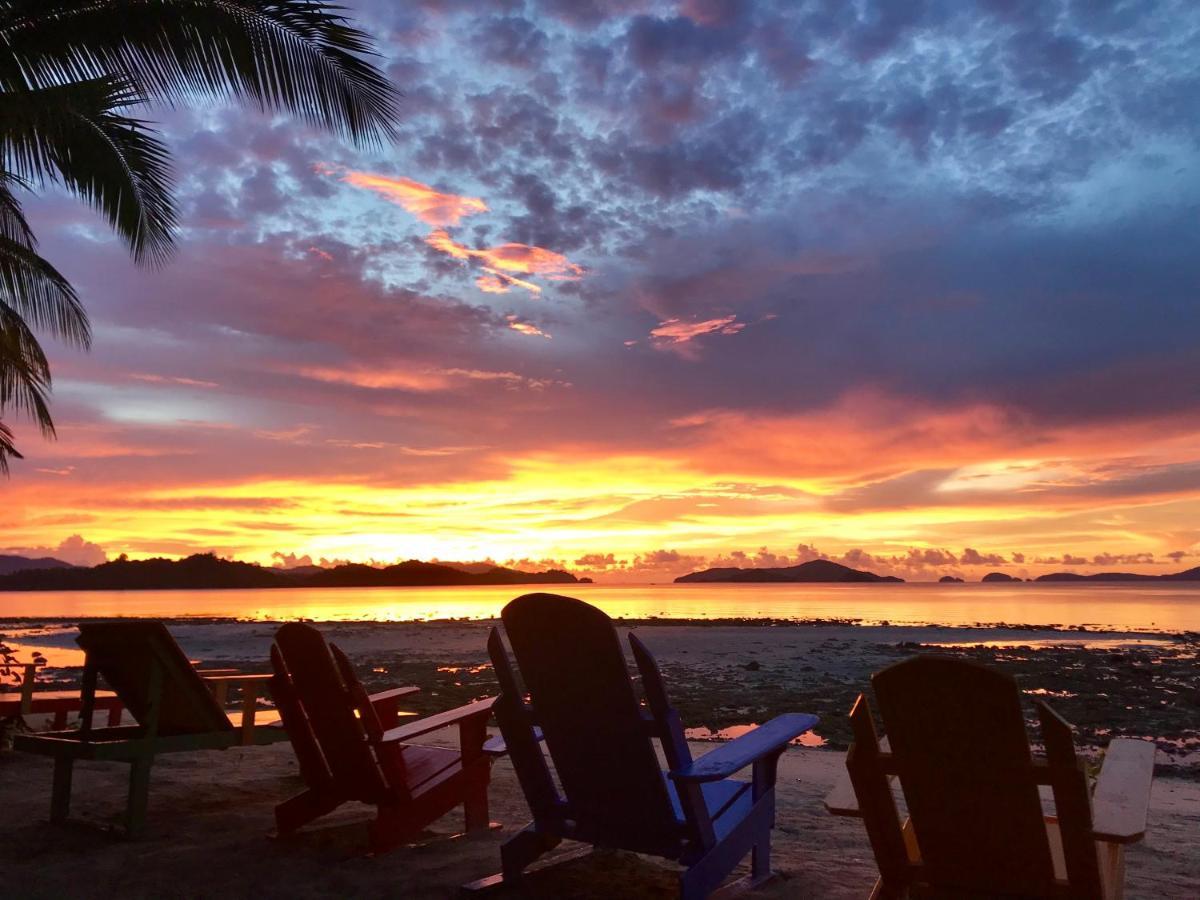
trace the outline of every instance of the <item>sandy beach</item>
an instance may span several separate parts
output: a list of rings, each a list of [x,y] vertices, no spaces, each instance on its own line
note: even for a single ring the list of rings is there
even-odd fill
[[[361,855],[369,809],[350,803],[290,841],[269,838],[274,804],[301,789],[296,765],[288,745],[268,747],[169,755],[156,761],[149,824],[145,838],[126,842],[91,826],[115,820],[124,804],[125,766],[82,763],[77,766],[74,814],[90,825],[53,827],[46,822],[51,768],[49,760],[11,753],[0,753],[0,804],[5,812],[0,838],[6,892],[15,897],[301,897],[340,896],[450,898],[460,884],[498,870],[500,842],[526,822],[529,814],[510,765],[503,759],[494,766],[490,814],[503,828],[480,836],[450,838],[462,825],[458,811],[435,823],[427,842],[372,859]],[[843,753],[795,747],[781,760],[773,854],[779,878],[757,896],[768,898],[866,898],[875,878],[874,865],[861,823],[826,815],[820,802],[841,771]],[[1162,777],[1155,782],[1148,838],[1128,852],[1127,898],[1193,898],[1200,883],[1200,785]],[[580,859],[529,877],[523,889],[508,896],[546,898],[673,897],[673,868],[645,857],[622,855]],[[712,744],[694,743],[693,753],[701,753]]]
[[[686,724],[703,737],[791,710],[816,712],[823,720],[804,746],[791,747],[781,762],[775,864],[782,876],[762,897],[865,897],[875,879],[874,864],[860,823],[828,816],[820,803],[842,769],[847,736],[844,714],[872,671],[915,652],[933,650],[990,662],[1014,674],[1029,697],[1046,697],[1079,728],[1080,743],[1095,750],[1111,735],[1154,735],[1161,749],[1148,838],[1129,854],[1128,897],[1194,897],[1200,882],[1200,797],[1196,757],[1200,715],[1193,635],[965,628],[857,626],[840,623],[642,623],[636,629],[659,658]],[[494,768],[491,815],[503,828],[487,835],[450,840],[462,823],[455,813],[436,824],[427,843],[372,860],[360,856],[368,808],[347,805],[293,841],[269,839],[273,805],[301,788],[296,763],[287,745],[163,756],[155,764],[150,823],[145,839],[126,843],[94,827],[53,828],[47,822],[51,763],[13,752],[0,752],[0,846],[7,886],[21,896],[321,896],[336,895],[450,897],[458,885],[496,870],[499,843],[529,817],[510,765],[502,759]],[[490,622],[323,624],[328,636],[348,652],[369,687],[417,683],[423,690],[410,706],[417,713],[443,709],[495,691],[483,646]],[[651,860],[622,855],[582,859],[530,879],[523,897],[626,896],[673,896],[672,868]],[[169,625],[188,655],[202,663],[262,671],[274,627],[269,623],[178,620]],[[122,765],[79,764],[73,815],[95,827],[115,821],[123,806],[127,770]],[[67,685],[78,680],[70,622],[8,622],[1,631],[24,651],[38,647],[57,666],[45,674]],[[711,741],[696,741],[696,755],[712,747]]]

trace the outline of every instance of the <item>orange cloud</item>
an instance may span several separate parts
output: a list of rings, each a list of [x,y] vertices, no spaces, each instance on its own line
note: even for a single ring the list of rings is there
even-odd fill
[[[578,280],[585,273],[582,267],[569,261],[565,256],[545,248],[517,243],[506,243],[492,248],[474,249],[455,241],[444,228],[437,228],[425,239],[428,245],[438,251],[461,260],[477,259],[484,263],[484,268],[493,278],[478,278],[476,284],[483,290],[494,293],[506,292],[508,286],[517,285],[538,294],[542,291],[539,287],[512,274],[537,275],[553,280]]]
[[[481,276],[476,279],[476,284],[479,289],[487,293],[507,293],[509,289],[506,283],[496,275],[490,274]]]
[[[705,334],[719,333],[725,335],[732,335],[744,329],[745,323],[736,322],[736,316],[732,315],[724,317],[711,319],[698,322],[686,322],[678,318],[670,318],[662,322],[650,332],[650,337],[659,344],[673,345],[685,343]]]
[[[514,277],[485,266],[484,269],[487,274],[476,279],[477,286],[482,290],[489,293],[507,293],[510,286],[515,285],[526,289],[535,294],[541,294],[542,288],[531,282]]]
[[[440,192],[429,186],[408,178],[401,177],[397,178],[371,173],[350,170],[342,176],[342,180],[354,186],[373,191],[399,205],[425,223],[436,226],[455,225],[464,217],[488,211],[488,207],[482,199]]]
[[[532,324],[527,322],[521,321],[516,315],[509,315],[507,318],[509,328],[519,333],[531,336],[540,336],[548,339],[552,337],[550,334],[544,332]]]

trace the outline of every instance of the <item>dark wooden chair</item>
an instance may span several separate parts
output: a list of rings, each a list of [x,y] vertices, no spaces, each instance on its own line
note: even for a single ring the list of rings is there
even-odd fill
[[[143,826],[148,802],[150,770],[155,756],[162,753],[225,748],[248,744],[265,744],[288,739],[282,727],[262,726],[256,715],[256,687],[266,683],[270,675],[202,674],[197,672],[161,622],[144,621],[82,622],[77,642],[85,652],[79,730],[15,735],[15,750],[51,756],[55,759],[50,820],[60,822],[68,817],[74,761],[81,759],[125,762],[131,766],[125,833],[133,835]],[[135,719],[135,725],[95,728],[91,725],[101,676]],[[231,683],[243,688],[243,712],[237,723],[225,712],[213,693],[224,695]]]
[[[1149,741],[1116,738],[1109,745],[1094,791],[1075,751],[1071,727],[1044,703],[1037,703],[1046,758],[1032,756],[1015,680],[982,665],[944,657],[921,656],[888,667],[871,678],[887,738],[879,742],[866,696],[860,694],[850,714],[854,739],[846,760],[847,776],[825,800],[830,813],[862,817],[880,873],[872,898],[937,897],[1120,898],[1124,878],[1123,846],[1144,837],[1156,746]],[[890,781],[898,779],[909,811],[906,820],[899,815]],[[1050,786],[1057,816],[1045,815],[1038,785]]]
[[[419,690],[408,686],[368,696],[343,652],[308,624],[292,623],[279,627],[270,655],[274,673],[270,687],[294,747],[306,790],[275,807],[278,834],[288,835],[346,802],[357,801],[377,806],[377,815],[369,829],[369,848],[375,854],[412,841],[431,823],[462,804],[468,833],[489,828],[488,797],[491,758],[483,750],[493,697],[398,726],[397,699]],[[408,744],[412,739],[455,725],[459,728],[459,749]]]
[[[23,661],[10,657],[0,663],[0,676],[7,671],[19,670],[22,674],[19,682],[12,687],[0,687],[0,719],[23,717],[27,715],[53,714],[52,730],[62,730],[67,727],[68,714],[82,710],[82,692],[74,690],[37,690],[37,668],[44,666],[44,661]],[[96,691],[94,701],[94,712],[107,712],[107,724],[112,727],[120,724],[123,706],[116,694],[109,691]]]
[[[722,883],[747,854],[752,854],[751,885],[764,881],[770,874],[770,835],[775,816],[776,763],[789,742],[817,724],[817,716],[786,714],[693,760],[677,713],[671,706],[656,663],[647,648],[631,633],[630,641],[643,684],[646,706],[639,704],[614,625],[605,613],[579,600],[547,594],[529,594],[506,605],[501,616],[530,699],[519,686],[499,631],[493,628],[488,645],[502,691],[494,707],[503,738],[535,820],[501,847],[502,873],[463,887],[468,893],[516,883],[527,866],[563,839],[659,856],[682,864],[679,893],[686,899],[706,897]],[[563,792],[557,788],[539,742],[543,737]],[[667,763],[665,777],[652,741],[658,739]],[[735,772],[753,766],[751,781],[732,779]]]

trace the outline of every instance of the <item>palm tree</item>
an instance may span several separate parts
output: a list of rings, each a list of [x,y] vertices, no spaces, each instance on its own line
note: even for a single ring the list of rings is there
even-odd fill
[[[51,380],[49,365],[35,334],[36,329],[86,349],[92,338],[86,312],[68,281],[37,253],[37,241],[23,214],[17,192],[57,183],[99,211],[124,241],[137,264],[160,265],[172,254],[175,219],[169,153],[151,124],[131,114],[149,102],[176,103],[199,95],[257,105],[260,109],[290,113],[361,145],[394,140],[397,91],[369,59],[374,50],[368,35],[348,24],[339,7],[320,0],[0,0],[0,415],[9,407],[30,416],[48,437],[55,432],[47,401]],[[19,458],[10,429],[0,420],[0,472],[7,472],[9,458]]]

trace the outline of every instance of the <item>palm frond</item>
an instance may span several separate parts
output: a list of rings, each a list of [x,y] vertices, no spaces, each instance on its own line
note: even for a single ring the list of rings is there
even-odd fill
[[[118,111],[144,101],[142,94],[129,83],[111,76],[66,85],[32,90],[0,91],[0,166],[18,178],[38,182],[56,180],[101,212],[128,244],[135,260],[162,263],[172,250],[176,214],[171,194],[171,181],[168,151],[143,121],[123,115]]]
[[[11,173],[0,169],[0,236],[16,242],[31,249],[37,249],[37,240],[24,215],[22,207],[14,192],[13,187],[30,190],[31,184]]]
[[[0,44],[8,49],[12,58],[0,67],[0,88],[45,87],[117,73],[129,79],[148,96],[174,102],[200,94],[254,101],[263,109],[285,111],[363,145],[395,139],[398,92],[370,60],[374,46],[366,33],[349,25],[339,5],[303,0],[0,0]]]
[[[75,290],[63,275],[32,249],[0,235],[0,296],[7,296],[9,305],[34,327],[48,330],[51,335],[86,350],[91,343],[91,329],[87,314]]]
[[[48,396],[51,386],[51,376],[48,362],[42,349],[35,336],[21,317],[10,305],[0,298],[0,413],[9,408],[26,413],[37,423],[44,436],[52,437],[55,431],[48,405]]]
[[[7,476],[9,472],[9,459],[23,459],[22,455],[16,450],[12,431],[0,420],[0,475]]]

